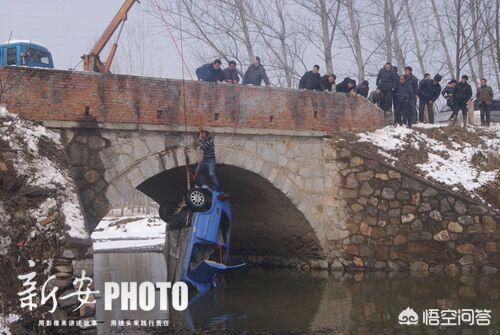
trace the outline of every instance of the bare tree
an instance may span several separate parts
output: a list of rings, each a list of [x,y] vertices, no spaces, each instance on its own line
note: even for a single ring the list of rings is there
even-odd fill
[[[398,10],[397,14],[394,10],[394,0],[388,0],[389,4],[389,16],[391,25],[391,29],[393,38],[393,43],[396,56],[397,65],[400,70],[404,68],[405,64],[405,58],[403,54],[402,48],[399,37],[399,28],[398,30],[400,16],[402,7]]]
[[[476,53],[478,69],[479,76],[482,78],[484,77],[483,52],[482,53],[479,37],[478,19],[478,15],[482,15],[479,12],[479,6],[477,5],[475,0],[471,0],[473,1],[469,1],[469,8],[471,13],[472,23],[471,27],[473,36],[473,43]]]
[[[358,13],[355,11],[353,2],[355,0],[344,0],[344,6],[346,7],[349,20],[350,28],[350,32],[343,31],[345,37],[347,41],[350,46],[355,59],[357,65],[358,75],[358,80],[360,81],[364,80],[365,76],[365,64],[363,59],[363,55],[361,45],[360,37],[359,20]]]
[[[451,59],[450,52],[449,52],[444,33],[442,26],[441,19],[436,5],[435,0],[430,0],[432,5],[434,15],[435,15],[437,29],[439,34],[441,44],[445,55],[446,65],[447,65],[450,76],[453,76],[454,72],[453,65]]]
[[[199,61],[208,61],[216,57],[239,62],[241,70],[254,55],[260,55],[274,83],[280,86],[293,88],[302,70],[310,68],[313,62],[324,61],[326,72],[334,72],[338,75],[357,76],[358,81],[375,76],[382,62],[393,61],[401,68],[414,63],[423,72],[448,72],[451,77],[457,77],[465,68],[472,76],[475,83],[479,77],[496,78],[497,86],[499,82],[498,10],[500,0],[423,0],[419,2],[403,0],[246,0],[151,0],[145,3],[149,14],[156,18],[159,28],[171,32],[171,39],[183,42],[190,58]],[[124,60],[118,64],[127,72],[146,73],[149,66],[148,56],[130,52],[123,55],[130,58],[143,57],[141,61]],[[138,38],[124,44],[136,49],[145,49],[145,44]],[[136,32],[130,31],[131,40]]]
[[[391,62],[392,63],[393,54],[392,47],[392,31],[390,13],[389,6],[389,0],[384,0],[384,16],[383,14],[384,22],[385,44],[386,48],[387,62]]]
[[[426,73],[424,61],[421,49],[419,37],[417,31],[416,25],[408,0],[404,0],[405,9],[411,29],[414,43],[415,43],[415,54],[421,70],[422,74]]]
[[[253,48],[255,43],[255,37],[250,30],[248,22],[249,13],[252,9],[246,0],[205,0],[201,1],[191,0],[181,0],[175,3],[163,0],[153,0],[150,4],[149,13],[160,21],[164,26],[170,26],[178,32],[184,34],[185,38],[196,41],[209,48],[218,56],[222,57],[227,61],[234,59],[242,63],[243,59],[239,52],[243,48],[247,53],[245,59],[250,60],[254,54]],[[202,61],[207,61],[207,52],[198,46],[194,49],[190,49],[191,53],[202,51],[199,55]]]
[[[269,1],[259,0],[255,9],[251,14],[250,19],[256,28],[264,50],[266,51],[267,58],[272,60],[271,64],[275,64],[270,68],[277,73],[276,77],[281,86],[293,87],[293,81],[297,76],[296,69],[297,57],[302,57],[300,49],[296,47],[303,42],[301,34],[290,26],[291,20],[287,5],[285,0],[277,0]],[[280,83],[282,78],[284,78],[284,83]]]
[[[340,10],[340,0],[301,0],[296,2],[301,8],[305,9],[316,18],[319,18],[320,29],[316,29],[316,26],[311,26],[309,22],[303,24],[303,15],[300,16],[300,20],[299,21],[304,29],[304,34],[308,39],[312,43],[320,50],[322,50],[323,58],[325,62],[326,69],[328,73],[333,73],[333,62],[332,51]],[[316,43],[316,37],[319,36],[320,43]]]

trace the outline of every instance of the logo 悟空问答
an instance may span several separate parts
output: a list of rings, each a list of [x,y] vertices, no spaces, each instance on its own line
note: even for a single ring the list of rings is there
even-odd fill
[[[418,315],[412,308],[408,307],[405,309],[399,314],[398,319],[399,324],[404,325],[417,325],[419,321],[419,319]]]

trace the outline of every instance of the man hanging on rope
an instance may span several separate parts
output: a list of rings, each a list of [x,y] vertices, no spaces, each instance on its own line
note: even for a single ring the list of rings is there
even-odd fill
[[[208,185],[207,180],[204,174],[206,169],[207,171],[212,183],[212,188],[217,191],[219,190],[219,183],[215,172],[216,166],[215,152],[214,145],[214,139],[208,131],[201,129],[199,136],[200,144],[199,142],[199,147],[202,152],[202,156],[199,162],[197,170],[195,175],[199,183],[203,185]]]

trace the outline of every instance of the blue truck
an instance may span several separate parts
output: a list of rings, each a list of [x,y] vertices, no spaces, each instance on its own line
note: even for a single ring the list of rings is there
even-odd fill
[[[27,40],[10,40],[10,41],[0,44],[0,67],[5,66],[22,66],[29,67],[50,68],[54,68],[53,58],[49,50],[44,46],[39,43]]]

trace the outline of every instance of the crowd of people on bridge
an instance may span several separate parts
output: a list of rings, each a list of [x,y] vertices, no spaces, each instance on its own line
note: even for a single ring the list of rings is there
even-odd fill
[[[298,89],[345,93],[361,95],[380,107],[387,116],[393,114],[395,125],[405,125],[410,128],[416,122],[425,122],[434,123],[434,104],[441,94],[446,100],[446,104],[452,112],[449,122],[454,126],[458,120],[458,112],[462,112],[463,127],[467,126],[468,103],[472,96],[472,89],[468,81],[468,75],[463,75],[458,82],[454,79],[450,80],[442,91],[441,83],[442,75],[437,74],[432,77],[429,73],[424,74],[424,78],[420,82],[414,74],[411,66],[405,66],[403,74],[399,75],[397,67],[387,62],[379,72],[376,79],[376,88],[370,93],[369,82],[365,79],[358,85],[354,79],[347,77],[337,84],[337,78],[335,74],[331,73],[321,76],[319,65],[314,65],[311,71],[306,71],[299,81]],[[223,69],[221,60],[217,59],[196,69],[196,74],[199,80],[210,82],[224,82],[238,84],[242,76],[242,85],[254,85],[259,86],[264,82],[266,86],[270,86],[269,79],[259,57],[254,57],[251,64],[244,74],[237,69],[236,61],[230,61],[227,68]],[[480,87],[477,89],[476,100],[480,110],[481,126],[490,126],[490,114],[493,98],[493,90],[487,83],[486,79],[482,78]]]

